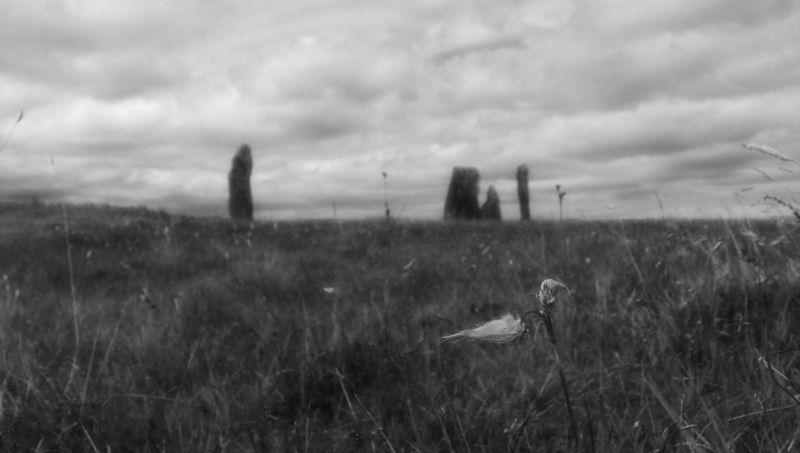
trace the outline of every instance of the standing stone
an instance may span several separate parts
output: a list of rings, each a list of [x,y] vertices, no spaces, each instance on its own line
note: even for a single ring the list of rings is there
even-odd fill
[[[482,219],[491,220],[502,220],[499,196],[494,186],[489,186],[487,192],[485,201],[481,208],[481,215]]]
[[[238,150],[232,161],[232,166],[228,176],[229,182],[229,202],[228,200],[229,213],[232,219],[241,220],[253,220],[253,205],[250,184],[250,178],[252,170],[252,157],[250,147],[246,144],[242,144]]]
[[[518,167],[516,172],[518,197],[520,209],[521,220],[530,220],[529,194],[528,181],[528,174],[529,174],[527,166],[523,164]]]
[[[477,169],[473,167],[454,167],[453,170],[445,204],[444,215],[444,219],[479,219],[481,214],[480,207],[478,201],[479,185],[479,173]]]

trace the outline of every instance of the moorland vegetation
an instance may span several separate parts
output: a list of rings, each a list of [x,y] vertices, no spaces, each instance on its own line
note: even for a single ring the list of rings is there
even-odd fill
[[[787,452],[798,447],[800,406],[800,225],[792,218],[757,220],[693,220],[477,222],[409,222],[379,219],[358,221],[249,222],[179,216],[141,209],[23,203],[0,206],[0,442],[2,451],[427,451],[682,451]],[[572,289],[571,303],[554,316],[560,362],[572,398],[577,440],[571,434],[570,420],[547,337],[536,330],[509,344],[444,343],[441,337],[489,319],[536,308],[531,293],[544,278],[558,278]]]

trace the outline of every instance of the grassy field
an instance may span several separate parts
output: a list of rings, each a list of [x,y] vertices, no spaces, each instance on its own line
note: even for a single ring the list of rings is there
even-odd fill
[[[326,451],[494,452],[499,451],[790,452],[800,448],[800,226],[792,218],[758,221],[694,221],[417,223],[383,221],[246,223],[184,217],[141,209],[7,203],[0,210],[0,451],[147,451],[151,452]],[[532,332],[512,344],[441,343],[440,337],[508,313],[521,313],[537,307],[531,292],[548,276],[565,282],[575,293],[571,303],[556,310],[557,347],[572,405],[565,403],[553,350],[544,332]],[[578,435],[571,434],[569,408],[573,411]]]

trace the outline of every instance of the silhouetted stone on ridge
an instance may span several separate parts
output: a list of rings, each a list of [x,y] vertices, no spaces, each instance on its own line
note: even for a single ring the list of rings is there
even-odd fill
[[[473,167],[454,167],[451,178],[446,199],[444,214],[444,219],[479,219],[481,215],[480,206],[478,202],[479,185],[479,173],[477,169]]]
[[[481,218],[487,220],[502,220],[499,196],[494,186],[489,186],[487,192],[485,201],[481,208]]]
[[[529,220],[530,218],[529,196],[528,177],[528,168],[525,164],[518,166],[516,175],[517,181],[517,189],[521,220]]]
[[[253,162],[250,147],[246,144],[241,145],[233,159],[231,169],[228,176],[229,182],[229,199],[228,203],[229,213],[232,219],[241,220],[253,220],[253,205],[250,184],[250,178],[252,171]]]

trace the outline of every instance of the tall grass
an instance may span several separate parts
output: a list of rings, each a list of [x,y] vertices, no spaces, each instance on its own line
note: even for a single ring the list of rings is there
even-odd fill
[[[56,207],[22,204],[0,207],[0,427],[2,450],[151,451],[569,451],[572,425],[547,336],[537,334],[508,345],[442,346],[440,336],[507,312],[523,313],[531,309],[529,291],[545,277],[555,276],[573,289],[573,303],[553,315],[560,363],[569,389],[580,448],[587,451],[790,451],[797,448],[800,383],[800,289],[800,243],[797,224],[780,218],[766,221],[644,221],[616,223],[572,221],[494,224],[353,222],[295,222],[239,224],[221,220],[188,218],[144,210],[70,206],[71,273],[64,249],[64,226]],[[73,318],[71,280],[79,310]],[[76,320],[81,333],[76,344],[72,325]]]
[[[4,150],[8,142],[15,131],[18,124],[20,123],[24,116],[23,110],[20,110],[16,120],[12,124],[7,133],[2,138],[0,142],[0,153]]]

